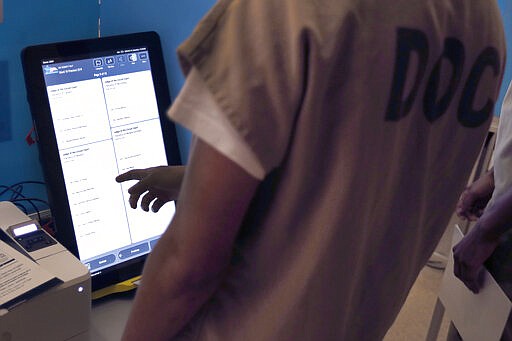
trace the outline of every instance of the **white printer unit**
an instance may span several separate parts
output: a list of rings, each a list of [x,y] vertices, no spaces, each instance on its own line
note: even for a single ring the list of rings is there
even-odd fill
[[[25,240],[13,234],[13,227],[20,226],[31,219],[10,202],[0,202],[0,228],[39,265],[62,282],[6,310],[0,310],[0,340],[18,341],[45,340],[51,341],[70,340],[76,341],[89,340],[91,305],[91,279],[89,271],[76,257],[43,230],[38,227],[37,231],[33,231],[22,236]]]

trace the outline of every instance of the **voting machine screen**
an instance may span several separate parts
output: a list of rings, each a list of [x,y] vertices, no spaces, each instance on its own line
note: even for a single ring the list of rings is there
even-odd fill
[[[26,47],[22,53],[22,61],[29,104],[37,134],[41,165],[45,179],[51,211],[57,230],[57,239],[73,253],[91,270],[93,291],[139,275],[145,259],[169,224],[175,209],[174,203],[168,203],[157,213],[130,209],[127,190],[135,182],[117,183],[114,177],[131,169],[181,163],[174,125],[167,118],[165,113],[171,103],[159,37],[154,31],[116,36]]]

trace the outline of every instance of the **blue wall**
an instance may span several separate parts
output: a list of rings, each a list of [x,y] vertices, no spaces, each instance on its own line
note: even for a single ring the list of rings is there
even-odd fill
[[[37,147],[33,144],[30,148],[25,141],[25,137],[32,127],[31,117],[27,103],[20,58],[20,52],[25,46],[62,40],[80,39],[93,36],[96,32],[97,22],[99,11],[97,3],[92,0],[80,2],[80,7],[73,1],[50,0],[33,0],[29,2],[23,1],[3,1],[4,9],[4,22],[0,24],[0,156],[0,185],[11,185],[18,182],[30,180],[43,181],[42,171],[39,164]],[[45,199],[46,191],[44,187],[39,185],[27,185],[23,192],[28,196]],[[1,196],[0,200],[6,200],[6,196]]]
[[[0,26],[0,128],[0,185],[11,185],[18,182],[32,180],[42,181],[43,177],[38,158],[37,146],[26,145],[25,136],[32,126],[28,105],[25,98],[25,92],[19,52],[25,46],[43,43],[96,37],[98,33],[98,17],[101,17],[101,32],[103,36],[151,30],[157,31],[161,36],[166,62],[171,98],[175,99],[183,83],[183,78],[177,60],[175,51],[178,46],[191,32],[199,20],[214,4],[216,0],[149,0],[145,2],[133,0],[102,0],[100,5],[98,0],[82,0],[78,3],[74,1],[49,0],[14,1],[4,1],[4,21]],[[512,55],[512,2],[508,0],[498,0],[504,19],[508,40],[508,50]],[[190,134],[178,126],[178,136],[183,160],[186,160],[190,142]],[[27,196],[46,199],[44,187],[31,185],[25,188],[24,192]],[[508,84],[512,76],[512,63],[509,56],[504,83]],[[500,93],[502,99],[506,89],[505,85]],[[0,200],[7,200],[4,196]],[[501,109],[499,104],[496,109]]]

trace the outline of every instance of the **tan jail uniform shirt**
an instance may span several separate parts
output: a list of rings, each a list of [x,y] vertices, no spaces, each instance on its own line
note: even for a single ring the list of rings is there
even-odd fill
[[[218,290],[177,338],[187,340],[381,340],[399,312],[412,285],[442,235],[467,180],[491,120],[505,62],[505,46],[500,13],[494,0],[420,1],[234,0],[218,2],[178,51],[185,74],[192,76],[168,114],[263,182],[242,224],[227,277]]]

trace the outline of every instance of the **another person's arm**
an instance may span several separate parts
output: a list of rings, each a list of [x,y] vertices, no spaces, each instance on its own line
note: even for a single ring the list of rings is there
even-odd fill
[[[511,188],[497,199],[492,206],[488,207],[472,229],[469,232],[454,248],[454,274],[472,291],[477,294],[483,285],[483,264],[492,254],[500,242],[502,236],[512,228],[512,188]]]
[[[462,193],[457,204],[456,211],[457,215],[462,218],[471,221],[477,220],[483,213],[483,211],[490,199],[494,190],[494,169],[491,169],[465,189]]]
[[[141,285],[138,289],[130,316],[122,340],[168,340],[178,333],[217,289],[222,280],[231,258],[234,242],[243,218],[259,182],[234,163],[203,142],[198,140],[192,151],[190,160],[182,185],[176,214],[170,226],[159,241],[149,257],[143,272]]]

